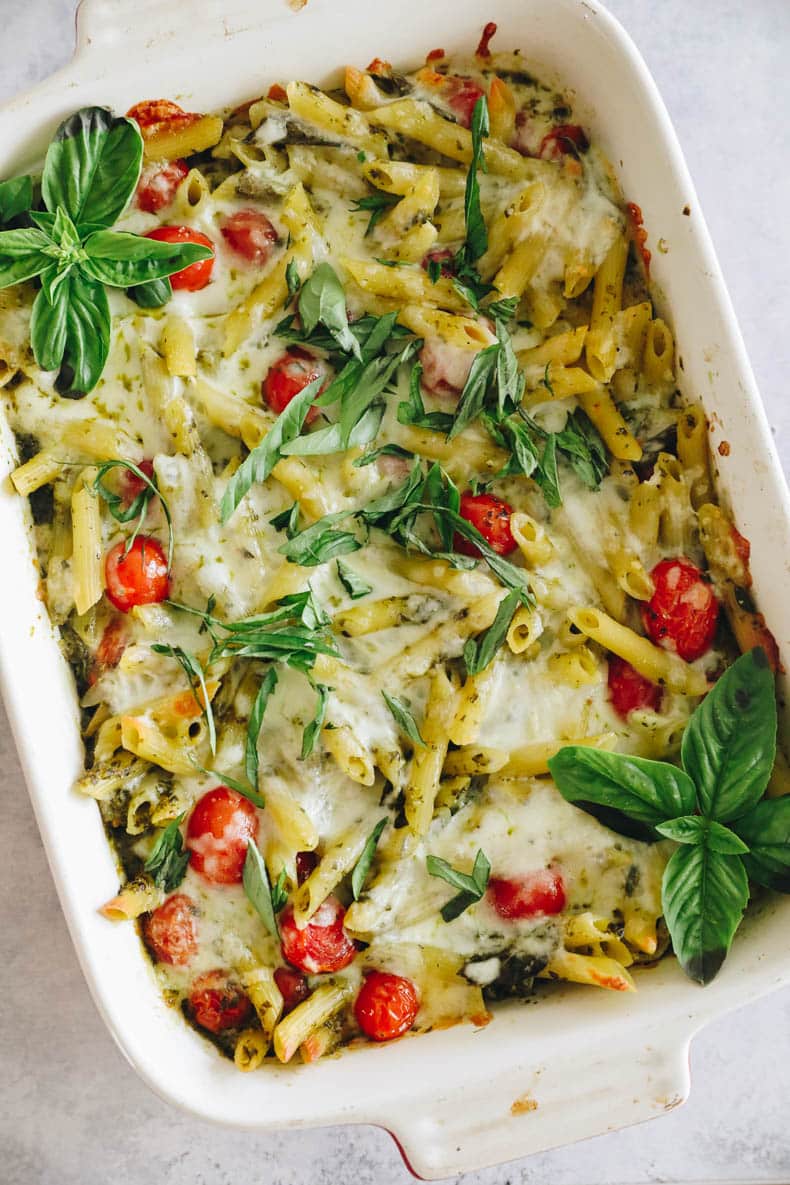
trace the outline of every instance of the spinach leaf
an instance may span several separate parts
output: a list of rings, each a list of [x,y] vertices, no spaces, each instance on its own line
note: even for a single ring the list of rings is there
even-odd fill
[[[383,817],[377,823],[368,837],[362,852],[352,872],[351,883],[352,893],[354,900],[359,900],[361,893],[370,870],[377,846],[382,833],[388,821],[387,817]]]
[[[680,846],[671,857],[665,869],[662,886],[662,898],[665,918],[672,937],[674,951],[686,974],[703,985],[713,979],[724,961],[748,901],[748,883],[743,861],[739,856],[723,854],[704,844]]]

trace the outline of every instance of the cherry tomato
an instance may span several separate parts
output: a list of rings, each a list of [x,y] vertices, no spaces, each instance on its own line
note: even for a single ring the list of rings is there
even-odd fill
[[[279,415],[295,396],[299,394],[308,384],[321,377],[328,376],[329,368],[323,360],[298,346],[294,346],[273,363],[262,383],[262,395],[269,407]],[[319,409],[312,407],[308,410],[306,421],[309,425],[319,414]]]
[[[449,77],[447,80],[449,91],[447,99],[448,104],[453,111],[459,124],[466,128],[470,128],[475,107],[479,99],[484,96],[484,92],[480,86],[471,79],[460,77]]]
[[[337,898],[331,896],[326,899],[303,929],[298,929],[294,921],[292,907],[287,907],[280,916],[279,923],[282,953],[285,960],[301,970],[311,974],[338,971],[351,964],[358,949],[342,928],[345,912]]]
[[[608,686],[610,700],[616,712],[625,720],[634,709],[649,708],[659,712],[662,698],[661,688],[635,670],[633,666],[620,657],[610,655],[608,667]]]
[[[259,823],[255,807],[244,797],[228,787],[221,785],[208,791],[197,802],[189,818],[185,846],[191,851],[190,864],[205,880],[215,884],[232,884],[241,882],[249,839],[257,838]]]
[[[310,992],[306,978],[302,972],[288,967],[278,967],[274,972],[274,980],[283,997],[283,1013],[286,1014],[307,998]]]
[[[127,508],[143,490],[149,488],[137,474],[128,469],[122,469],[120,483],[124,503]],[[144,459],[136,467],[151,480],[154,474],[153,461],[149,459]]]
[[[109,600],[116,608],[125,613],[129,612],[134,606],[161,602],[169,596],[169,580],[166,556],[161,545],[155,538],[138,534],[126,555],[126,541],[120,541],[105,556],[105,591]]]
[[[107,625],[104,630],[96,652],[96,661],[102,668],[114,668],[120,660],[127,643],[126,628],[124,619],[115,617]]]
[[[550,130],[541,141],[538,152],[538,156],[544,159],[558,159],[566,154],[576,156],[587,151],[589,147],[589,140],[584,130],[578,125],[559,125]]]
[[[484,27],[479,44],[475,52],[476,56],[481,57],[489,58],[491,55],[489,44],[491,40],[497,32],[497,24],[494,22],[488,22]]]
[[[137,122],[144,139],[148,139],[165,131],[178,131],[202,118],[201,114],[186,112],[178,104],[166,99],[144,100],[136,104],[127,111],[126,115]]]
[[[212,252],[211,256],[192,264],[170,276],[171,285],[174,290],[198,291],[204,288],[210,281],[214,263],[213,245],[210,239],[201,232],[185,226],[161,226],[146,233],[146,238],[169,243],[194,243],[210,248]]]
[[[494,907],[501,917],[511,919],[527,918],[539,915],[553,915],[562,912],[566,904],[566,893],[562,876],[555,870],[548,868],[533,871],[521,877],[509,879],[491,878],[487,889]]]
[[[243,209],[233,214],[221,227],[221,233],[232,250],[257,266],[263,266],[268,260],[278,237],[276,229],[266,215],[253,209]]]
[[[273,84],[271,85],[267,94],[267,98],[273,101],[280,102],[287,102],[287,91],[279,84]]]
[[[467,492],[461,495],[459,514],[475,527],[494,551],[503,556],[510,554],[517,546],[510,529],[510,518],[512,510],[508,503],[490,494],[474,494]],[[475,543],[456,533],[454,540],[454,550],[463,554],[477,557],[480,553]]]
[[[186,894],[178,893],[170,896],[156,909],[143,917],[142,925],[145,942],[157,960],[171,965],[182,966],[188,964],[198,951],[196,922],[197,910],[193,901]]]
[[[449,248],[432,248],[422,259],[421,266],[428,272],[430,263],[437,262],[440,264],[440,274],[444,277],[452,277],[455,273],[454,261],[456,252]]]
[[[400,1037],[412,1027],[419,1008],[419,999],[415,984],[409,978],[374,970],[365,979],[355,1000],[354,1009],[357,1021],[364,1034],[374,1041],[385,1041]]]
[[[295,859],[297,883],[299,885],[303,884],[315,868],[318,861],[316,854],[312,851],[300,851],[296,853]]]
[[[699,568],[684,556],[660,561],[651,572],[655,590],[651,600],[641,605],[641,612],[644,628],[652,641],[674,651],[686,661],[692,661],[704,655],[712,644],[717,625],[720,605],[709,583],[705,581]]]
[[[650,251],[646,246],[648,233],[644,225],[643,213],[640,206],[635,203],[627,203],[626,208],[635,244],[641,256],[646,273],[649,277],[649,269],[652,256]]]
[[[182,158],[161,164],[152,164],[145,167],[141,173],[136,192],[137,205],[141,210],[151,213],[155,213],[171,204],[179,185],[189,172],[188,166]]]
[[[218,969],[204,974],[195,979],[190,992],[188,1004],[190,1013],[197,1024],[213,1033],[242,1027],[251,1019],[254,1011],[250,999],[238,984],[230,978],[226,972]]]

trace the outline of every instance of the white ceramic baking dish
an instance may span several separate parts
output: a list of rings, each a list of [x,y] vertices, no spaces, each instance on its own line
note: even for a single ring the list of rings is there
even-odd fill
[[[689,1087],[687,1053],[690,1037],[707,1020],[790,980],[790,900],[769,898],[752,911],[719,978],[704,990],[687,981],[671,959],[638,976],[639,994],[627,997],[587,989],[561,988],[537,1005],[499,1007],[494,1022],[478,1032],[465,1025],[386,1047],[370,1047],[312,1066],[241,1075],[164,1006],[132,927],[109,925],[95,910],[115,889],[117,876],[95,805],[70,791],[82,763],[74,691],[41,602],[21,503],[2,482],[0,520],[5,556],[14,556],[13,578],[0,581],[0,650],[5,698],[55,881],[88,983],[111,1032],[134,1067],[161,1096],[205,1119],[252,1129],[360,1122],[382,1125],[395,1135],[416,1173],[433,1178],[484,1166],[656,1116],[685,1100]],[[663,104],[639,54],[617,23],[593,0],[409,0],[373,6],[369,0],[313,0],[298,14],[276,0],[86,0],[80,11],[77,57],[66,69],[0,111],[0,177],[37,159],[59,119],[85,103],[104,103],[122,112],[138,99],[166,96],[205,111],[254,96],[272,81],[297,77],[327,83],[327,64],[365,63],[378,53],[403,66],[416,66],[433,46],[470,53],[485,20],[497,20],[499,48],[520,48],[540,78],[561,82],[577,94],[578,114],[607,149],[629,198],[641,204],[654,248],[654,277],[671,313],[678,342],[682,388],[704,402],[713,424],[713,445],[729,440],[730,454],[719,461],[722,490],[735,506],[738,525],[753,542],[753,570],[760,601],[786,657],[790,657],[790,605],[785,593],[790,536],[788,496],[744,349],[683,159]],[[3,478],[12,464],[9,431],[0,425]]]

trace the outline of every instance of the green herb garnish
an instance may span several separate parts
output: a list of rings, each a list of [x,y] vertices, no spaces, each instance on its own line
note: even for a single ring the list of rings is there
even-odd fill
[[[504,642],[515,613],[521,602],[517,592],[509,592],[500,603],[494,621],[482,634],[475,638],[469,638],[464,647],[463,656],[467,674],[471,676],[478,674],[488,666]]]
[[[145,522],[149,505],[154,498],[159,498],[168,528],[168,542],[167,563],[168,571],[172,566],[174,540],[171,515],[167,502],[160,492],[155,473],[150,477],[134,463],[126,460],[109,460],[99,465],[96,476],[91,487],[92,491],[100,496],[106,504],[111,515],[117,522],[124,524],[138,520],[131,535],[127,539],[124,555],[127,555]],[[122,496],[104,485],[104,477],[115,468],[125,469],[134,474],[143,484],[143,488],[127,506]]]
[[[449,900],[441,909],[441,915],[444,921],[448,923],[458,917],[468,908],[483,897],[489,881],[491,866],[483,851],[478,849],[471,875],[458,871],[443,859],[432,855],[427,856],[426,865],[430,875],[442,879],[455,888],[460,890],[457,895]]]
[[[351,208],[353,212],[371,212],[365,232],[365,238],[370,234],[385,213],[400,201],[400,196],[383,192],[379,192],[354,200],[354,204]]]
[[[336,563],[337,576],[342,585],[353,601],[369,595],[373,590],[372,586],[362,579],[351,566],[337,558]]]
[[[390,712],[401,731],[417,746],[425,748],[426,744],[420,733],[419,729],[410,710],[403,699],[388,695],[387,691],[382,691],[382,695]]]
[[[314,715],[304,729],[303,734],[301,754],[301,760],[305,760],[313,752],[325,718],[330,688],[324,685],[316,684],[317,701]]]
[[[254,840],[250,839],[248,843],[242,879],[245,894],[269,932],[276,940],[279,936],[276,914],[285,902],[280,903],[284,894],[284,885],[285,877],[281,875],[276,884],[277,898],[277,905],[275,905],[274,895],[264,859]]]
[[[258,740],[269,699],[277,685],[278,679],[276,670],[273,666],[266,672],[258,691],[249,717],[245,748],[245,774],[252,788],[257,791],[258,785],[259,759],[258,754]]]
[[[184,850],[182,837],[179,828],[186,814],[182,813],[159,833],[144,864],[144,871],[150,873],[155,885],[168,893],[177,888],[184,878],[190,857],[190,852]]]
[[[205,672],[198,659],[192,654],[181,647],[168,644],[154,643],[151,648],[154,652],[170,656],[178,662],[187,676],[195,699],[206,721],[209,737],[210,747],[212,754],[216,754],[216,730],[212,707],[206,684]]]
[[[371,867],[377,846],[382,833],[388,821],[387,817],[383,817],[377,823],[368,837],[362,852],[352,872],[351,883],[352,893],[354,900],[359,900],[363,888]]]

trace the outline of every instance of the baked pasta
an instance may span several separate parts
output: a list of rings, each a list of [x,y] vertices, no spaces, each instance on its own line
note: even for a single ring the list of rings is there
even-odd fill
[[[678,837],[624,835],[561,795],[548,771],[561,749],[676,762],[688,719],[738,650],[760,645],[776,667],[775,644],[749,599],[748,546],[715,498],[703,410],[677,393],[673,331],[652,303],[639,208],[623,203],[611,167],[574,119],[569,100],[533,78],[518,53],[491,54],[489,26],[472,60],[451,62],[437,49],[416,72],[401,74],[383,59],[347,71],[336,92],[292,80],[222,116],[188,113],[165,99],[136,104],[123,120],[92,108],[63,125],[26,205],[0,213],[45,263],[4,273],[0,335],[4,406],[20,446],[13,487],[31,502],[45,600],[79,687],[87,761],[76,791],[95,798],[120,861],[121,885],[102,913],[137,924],[167,1000],[246,1072],[272,1059],[311,1061],[361,1036],[380,1041],[457,1022],[486,1023],[491,1000],[529,996],[556,979],[622,992],[635,991],[634,969],[668,950],[661,881]],[[103,221],[49,179],[70,147],[101,135],[128,147],[134,197]],[[61,234],[46,251],[35,236]]]

